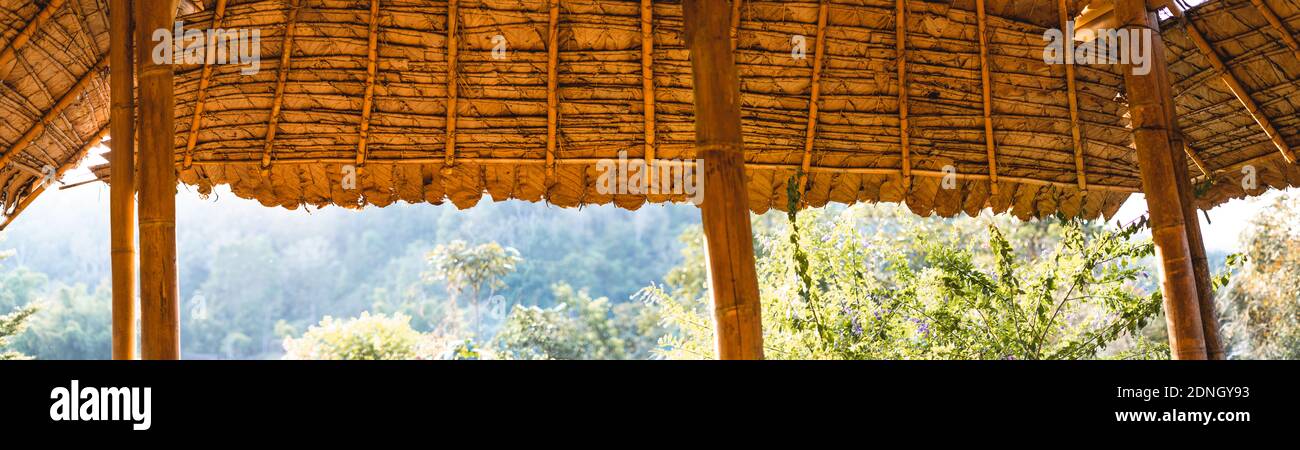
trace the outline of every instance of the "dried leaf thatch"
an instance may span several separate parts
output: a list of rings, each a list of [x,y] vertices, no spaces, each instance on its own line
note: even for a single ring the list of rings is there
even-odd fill
[[[181,66],[176,77],[176,157],[181,180],[204,191],[225,183],[238,195],[271,206],[385,206],[398,201],[475,205],[485,193],[495,200],[514,198],[566,206],[612,203],[634,210],[644,203],[681,200],[680,196],[604,195],[596,190],[596,161],[626,152],[629,158],[694,159],[692,83],[679,1],[653,1],[646,34],[640,0],[559,1],[554,67],[548,50],[552,25],[549,0],[380,0],[375,11],[371,0],[207,0],[179,19],[192,29],[212,29],[219,1],[224,7],[219,28],[261,30],[261,71],[247,76],[238,65],[212,65],[206,82],[202,65]],[[1074,144],[1066,67],[1043,63],[1044,30],[1060,26],[1057,1],[987,0],[986,41],[993,149],[986,145],[980,23],[974,0],[936,1],[907,0],[904,81],[899,81],[896,0],[766,1],[742,0],[735,36],[742,88],[750,205],[755,212],[786,208],[786,184],[808,159],[805,201],[813,207],[832,202],[905,202],[917,215],[975,213],[987,207],[1025,219],[1056,214],[1108,218],[1141,185],[1127,125],[1122,76],[1117,66],[1079,66],[1075,72],[1081,146]],[[95,66],[107,55],[105,0],[0,0],[0,42],[8,44],[48,6],[62,3],[1,73],[0,103],[7,121],[0,131],[7,164],[0,173],[0,202],[9,213],[37,193],[32,168],[67,166],[108,123],[107,76]],[[1189,173],[1205,183],[1198,205],[1205,209],[1232,198],[1300,184],[1300,170],[1287,162],[1186,33],[1186,21],[1172,19],[1164,27],[1181,124],[1188,142],[1211,177],[1189,161]],[[1187,13],[1287,144],[1300,147],[1300,58],[1278,34],[1300,31],[1300,5],[1288,0],[1262,1],[1287,30],[1275,29],[1255,0],[1219,0]],[[909,128],[906,161],[901,138],[900,85],[906,89]],[[1244,164],[1256,169],[1260,188],[1246,193],[1239,182]],[[344,166],[360,163],[356,190],[343,189]],[[957,169],[957,189],[940,189],[945,166]],[[18,140],[38,123],[46,124],[29,147]],[[806,58],[791,56],[795,35],[807,42]],[[815,68],[820,65],[814,126],[810,127]],[[504,60],[492,57],[500,35],[509,46]],[[50,114],[61,98],[75,94],[66,108]],[[646,77],[653,83],[653,96],[647,102]],[[1071,0],[1071,14],[1087,2]],[[556,91],[547,90],[554,69]]]

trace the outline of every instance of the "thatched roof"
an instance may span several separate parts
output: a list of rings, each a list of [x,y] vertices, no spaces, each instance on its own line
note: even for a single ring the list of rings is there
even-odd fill
[[[262,30],[260,73],[245,76],[237,65],[214,65],[205,86],[203,66],[179,66],[176,83],[176,157],[182,181],[204,191],[228,183],[235,194],[270,206],[387,205],[399,201],[475,205],[485,193],[495,200],[513,198],[569,206],[610,203],[630,209],[673,197],[599,194],[595,161],[626,151],[630,158],[643,158],[649,146],[658,159],[695,158],[690,68],[679,1],[653,1],[650,51],[645,59],[641,2],[633,0],[560,1],[554,102],[548,92],[550,18],[547,0],[460,0],[457,7],[456,57],[450,58],[448,0],[381,0],[371,49],[371,0],[228,0],[220,28]],[[986,207],[1020,217],[1112,215],[1141,186],[1125,113],[1122,75],[1117,66],[1080,66],[1076,70],[1080,144],[1075,147],[1066,67],[1043,63],[1044,30],[1060,26],[1056,1],[987,0],[987,53],[998,194],[991,195],[976,0],[907,1],[906,56],[909,161],[902,154],[895,0],[840,0],[799,2],[743,0],[737,32],[751,209],[756,212],[786,208],[786,184],[810,154],[807,204],[902,201],[918,214],[973,214]],[[107,124],[107,73],[94,68],[107,52],[106,0],[67,0],[3,74],[0,107],[9,119],[0,134],[9,163],[0,174],[0,203],[9,211],[32,194],[35,177],[25,168],[66,164]],[[1190,40],[1180,20],[1164,25],[1177,104],[1189,145],[1218,182],[1201,189],[1200,208],[1273,187],[1300,185],[1300,171],[1291,166],[1215,73],[1209,60]],[[1251,0],[1217,0],[1188,14],[1286,142],[1300,147],[1300,61]],[[8,42],[43,9],[27,0],[0,0],[0,42]],[[29,147],[14,152],[13,145],[89,72],[95,76]],[[1300,5],[1288,0],[1266,0],[1265,4],[1292,30],[1300,30]],[[204,0],[201,10],[181,17],[188,28],[211,28],[218,0]],[[1257,167],[1261,189],[1245,193],[1236,181],[1243,163]],[[364,161],[356,190],[341,190],[342,165]],[[939,189],[943,166],[956,167],[960,189]],[[794,35],[806,36],[807,57],[791,57]],[[492,58],[498,34],[509,44],[506,60]],[[653,95],[647,103],[644,75],[652,76]],[[285,58],[283,42],[292,28],[292,51]],[[1201,166],[1189,164],[1191,175],[1203,180]],[[548,112],[558,112],[552,139]],[[824,35],[825,53],[816,52],[818,35]],[[1086,2],[1070,1],[1072,17]],[[904,166],[912,174],[910,188],[904,184]],[[820,81],[814,84],[814,67],[821,63]],[[817,85],[817,113],[810,105]]]

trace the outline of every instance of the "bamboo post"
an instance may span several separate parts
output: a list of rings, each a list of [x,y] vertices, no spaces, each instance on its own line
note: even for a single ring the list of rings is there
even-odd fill
[[[134,71],[132,31],[132,0],[112,0],[110,7],[110,76],[111,98],[110,133],[112,137],[110,200],[112,286],[112,358],[118,360],[131,360],[137,357],[136,347],[138,310],[135,297],[136,269],[135,224],[135,138]]]
[[[706,242],[710,286],[716,323],[717,352],[719,359],[763,359],[760,306],[749,216],[742,134],[739,79],[729,34],[732,13],[728,0],[684,0],[683,6],[694,84],[695,122],[697,152],[703,161],[704,171],[702,216]]]
[[[1172,356],[1176,359],[1206,359],[1207,355],[1201,318],[1199,295],[1195,278],[1185,214],[1176,164],[1182,149],[1174,146],[1176,125],[1168,113],[1172,98],[1168,95],[1166,67],[1162,58],[1155,58],[1149,74],[1139,75],[1134,73],[1135,66],[1127,65],[1123,68],[1142,183],[1149,210],[1152,234],[1156,249]],[[1152,55],[1163,55],[1164,47],[1158,29],[1157,17],[1148,13],[1144,0],[1118,0],[1115,5],[1116,18],[1131,34],[1149,30],[1152,45],[1144,50]]]
[[[1161,71],[1158,86],[1162,89],[1158,94],[1161,99],[1169,99],[1163,103],[1167,123],[1171,124],[1171,141],[1170,148],[1174,163],[1175,177],[1178,183],[1179,198],[1184,220],[1195,281],[1197,289],[1198,305],[1202,326],[1203,339],[1206,347],[1207,359],[1222,360],[1225,356],[1219,332],[1212,282],[1203,238],[1195,205],[1195,194],[1191,181],[1189,159],[1193,161],[1201,171],[1207,173],[1205,164],[1187,144],[1179,126],[1178,114],[1173,101],[1173,82],[1167,71]],[[1152,58],[1155,67],[1167,67],[1165,55],[1162,51],[1153,53]]]
[[[153,61],[153,30],[171,30],[176,8],[176,0],[168,0],[155,7],[135,9],[137,70],[139,97],[139,176],[140,290],[142,359],[180,359],[179,298],[176,259],[175,210],[176,171],[174,165],[174,68],[169,61]]]

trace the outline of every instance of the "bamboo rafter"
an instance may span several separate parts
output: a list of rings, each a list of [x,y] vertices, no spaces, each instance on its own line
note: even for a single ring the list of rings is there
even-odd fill
[[[1071,124],[1071,134],[1075,155],[1075,159],[1078,182],[1078,188],[1082,191],[1087,191],[1088,186],[1081,127],[1079,113],[1078,88],[1075,68],[1073,64],[1065,64]],[[1067,30],[1072,19],[1066,0],[1058,0],[1058,7],[1061,30]]]
[[[643,96],[644,118],[644,157],[648,164],[656,160],[656,123],[655,88],[653,64],[654,58],[653,13],[653,0],[641,0],[641,39]]]
[[[1186,154],[1194,163],[1202,173],[1204,176],[1208,177],[1212,175],[1212,173],[1209,169],[1205,161],[1201,158],[1197,152],[1184,142],[1184,150]]]
[[[1171,3],[1170,11],[1177,17],[1183,19],[1185,32],[1218,73],[1231,92],[1241,103],[1250,115],[1263,130],[1266,135],[1283,155],[1287,162],[1291,164],[1296,164],[1296,157],[1293,151],[1263,112],[1245,87],[1229,69],[1218,54],[1200,31],[1190,16],[1186,16],[1182,10]]]
[[[907,50],[906,46],[907,36],[906,13],[907,9],[906,0],[896,0],[896,36],[897,70],[898,78],[897,82],[898,90],[900,128],[900,143],[902,155],[901,166],[901,175],[905,190],[910,188],[912,175],[910,153],[910,132],[908,98],[907,69]]]
[[[380,0],[370,0],[370,11],[368,37],[367,74],[362,110],[362,117],[359,127],[359,137],[357,149],[356,162],[357,166],[363,166],[366,161],[370,122],[373,109],[375,87],[377,75],[378,45]]]
[[[41,26],[50,20],[55,12],[65,3],[65,0],[51,0],[9,43],[0,53],[0,70],[2,70],[17,58],[17,51],[25,47]]]
[[[988,53],[987,22],[985,0],[977,0],[977,12],[983,99],[983,117],[984,121],[989,170],[990,192],[996,195],[998,191],[998,178],[996,154],[996,146],[992,116],[991,74]]]
[[[815,144],[819,112],[819,107],[821,92],[821,80],[825,55],[826,37],[826,31],[829,14],[829,5],[827,0],[822,0],[819,4],[819,11],[817,29],[817,37],[815,43],[808,117],[803,156],[799,182],[799,189],[801,193],[806,191],[808,180],[808,172],[812,164],[812,154]]]
[[[1292,34],[1284,23],[1270,7],[1262,0],[1251,0],[1254,5],[1270,24],[1278,33],[1284,42],[1292,51],[1299,60],[1300,58],[1300,43]]]
[[[457,67],[458,61],[458,0],[449,0],[448,7],[447,54],[447,88],[445,160],[446,170],[454,166],[456,147],[456,134],[458,110],[458,87],[457,83],[458,73]]]
[[[189,168],[192,164],[192,153],[197,144],[199,132],[202,125],[202,116],[205,109],[208,91],[214,66],[213,61],[213,54],[207,54],[200,78],[195,109],[192,118],[185,151],[185,161],[184,168]],[[226,11],[227,0],[218,0],[215,7],[212,25],[212,29],[221,29]]]
[[[559,28],[560,0],[550,0],[549,6],[548,42],[547,89],[548,94],[547,115],[548,126],[547,131],[546,164],[547,174],[553,176],[555,168],[555,160],[558,147],[558,121],[559,117],[558,74],[559,50]]]
[[[288,19],[283,40],[280,66],[278,70],[276,87],[266,133],[261,166],[264,171],[268,171],[271,164],[278,124],[281,113],[287,79],[291,68],[291,57],[296,26],[299,14],[300,0],[291,0],[288,13]]]
[[[64,110],[74,103],[103,69],[107,67],[107,57],[102,57],[91,69],[84,74],[60,100],[47,111],[40,121],[31,126],[0,158],[0,167],[7,165],[13,158],[27,149],[46,129],[49,124],[62,114]]]
[[[89,150],[100,144],[108,135],[111,127],[106,126],[90,137],[79,150],[61,164],[56,170],[52,179],[36,188],[21,200],[10,215],[4,219],[4,223],[0,225],[0,231],[2,231],[43,192],[54,182],[62,179],[65,173],[73,168],[85,158]]]

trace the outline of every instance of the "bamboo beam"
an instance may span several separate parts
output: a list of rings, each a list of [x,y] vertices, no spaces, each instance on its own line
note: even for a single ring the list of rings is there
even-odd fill
[[[826,40],[826,31],[829,13],[829,5],[827,0],[820,0],[817,30],[817,37],[815,43],[813,69],[810,89],[811,91],[803,157],[799,181],[799,192],[806,192],[809,177],[808,172],[812,162],[812,153],[815,146],[816,133],[819,117],[819,107],[821,92],[821,81],[823,69]]]
[[[78,100],[83,92],[89,87],[91,83],[108,64],[108,58],[102,58],[89,70],[50,108],[38,122],[34,124],[6,151],[0,157],[0,167],[6,165],[30,146],[47,129],[48,125],[58,118],[65,110]]]
[[[976,0],[980,53],[981,74],[983,98],[983,115],[985,130],[990,180],[990,193],[996,195],[998,191],[998,181],[995,138],[992,117],[991,72],[988,54],[987,31],[987,22],[985,0]]]
[[[739,31],[741,23],[744,0],[732,0],[732,5],[730,29],[731,49],[733,53],[738,49],[739,35]]]
[[[364,93],[361,124],[359,126],[359,136],[356,159],[357,166],[363,166],[366,161],[370,122],[373,108],[375,86],[377,75],[378,44],[380,0],[371,0],[368,36],[368,51],[366,87]]]
[[[704,201],[701,207],[709,269],[709,281],[716,324],[718,359],[763,359],[760,301],[754,258],[745,171],[738,71],[728,38],[731,10],[726,0],[684,0],[683,8],[694,83],[695,126],[697,147],[704,164]]]
[[[65,0],[51,0],[9,43],[3,50],[0,50],[0,72],[0,78],[7,77],[9,71],[5,68],[17,58],[17,51],[20,50],[28,44],[39,28],[51,19],[53,15],[65,2]]]
[[[1186,16],[1176,4],[1170,3],[1170,10],[1174,16],[1183,19],[1185,32],[1216,71],[1229,90],[1242,104],[1250,115],[1262,129],[1268,138],[1283,155],[1288,163],[1293,164],[1297,162],[1296,157],[1293,151],[1256,102],[1250,95],[1250,93],[1226,65],[1212,46],[1199,30],[1190,16]]]
[[[263,153],[261,167],[264,175],[268,175],[274,150],[274,143],[278,129],[278,123],[280,118],[286,86],[288,76],[291,70],[291,60],[293,45],[300,8],[300,0],[291,0],[287,14],[288,18],[283,38],[280,64],[277,70],[277,79],[275,91],[264,142]],[[363,119],[363,124],[368,120]]]
[[[546,163],[548,178],[554,175],[556,157],[558,148],[559,116],[558,75],[559,53],[559,28],[560,0],[550,0],[549,6],[548,44],[547,89],[548,94],[547,117],[548,125],[547,132]]]
[[[110,80],[111,94],[110,131],[114,138],[112,147],[117,149],[110,154],[110,176],[120,181],[110,185],[110,217],[112,280],[112,357],[117,360],[132,360],[137,358],[137,322],[139,310],[136,300],[137,265],[136,234],[136,186],[135,141],[136,133],[134,44],[133,39],[133,0],[112,0],[110,7]],[[187,163],[192,161],[187,153]]]
[[[458,0],[449,0],[448,7],[447,63],[448,67],[447,78],[447,106],[446,129],[445,156],[444,171],[453,166],[455,162],[457,121],[458,111],[458,86],[457,82],[458,74]]]
[[[1180,151],[1173,147],[1176,126],[1168,112],[1172,98],[1166,95],[1167,68],[1161,58],[1154,61],[1150,74],[1137,76],[1133,65],[1123,65],[1140,171],[1149,209],[1152,234],[1160,267],[1160,275],[1171,349],[1174,359],[1206,359],[1207,355],[1200,311],[1200,302],[1189,245],[1189,239],[1179,183],[1176,156]],[[1131,33],[1150,32],[1154,47],[1147,50],[1154,55],[1163,55],[1164,49],[1158,30],[1158,19],[1147,12],[1144,0],[1116,0],[1115,12],[1118,22]]]
[[[190,122],[190,127],[185,152],[185,161],[184,168],[188,169],[192,164],[192,153],[197,144],[198,135],[202,125],[202,116],[205,109],[208,91],[214,67],[212,54],[205,54],[205,62],[201,74],[195,109]],[[222,28],[226,9],[227,0],[217,0],[214,12],[211,28],[215,30]]]
[[[1278,33],[1286,46],[1290,48],[1295,55],[1297,59],[1300,59],[1300,44],[1284,23],[1270,7],[1262,0],[1250,0],[1270,24]]]
[[[142,359],[180,359],[179,298],[176,258],[175,202],[176,174],[174,163],[174,69],[172,65],[154,63],[151,53],[152,30],[171,29],[177,4],[172,0],[151,8],[135,8],[136,38],[137,75],[139,94],[139,176],[140,290]]]
[[[1068,96],[1071,124],[1071,134],[1075,155],[1076,170],[1079,190],[1086,192],[1088,188],[1086,168],[1084,157],[1084,150],[1080,120],[1076,70],[1074,64],[1065,64],[1067,80]],[[1058,11],[1061,30],[1068,30],[1072,19],[1066,0],[1058,0]]]
[[[896,43],[898,82],[898,92],[900,127],[900,142],[902,154],[901,167],[901,176],[905,190],[910,189],[912,178],[911,170],[910,147],[909,99],[907,79],[907,51],[906,46],[907,36],[906,13],[907,9],[906,0],[896,0]]]
[[[60,180],[66,172],[76,166],[80,161],[84,159],[89,150],[102,142],[104,138],[108,136],[109,132],[109,128],[105,127],[92,136],[81,149],[65,161],[57,168],[53,178],[48,183],[42,184],[21,199],[14,209],[12,213],[5,217],[3,223],[0,223],[0,231],[4,230],[15,220],[17,216],[29,206],[42,193],[55,181]]]
[[[1203,176],[1208,177],[1212,176],[1212,172],[1208,168],[1206,163],[1197,153],[1197,152],[1184,142],[1183,148],[1185,153],[1189,159],[1191,159],[1198,169],[1202,172]]]
[[[644,122],[644,158],[648,164],[646,168],[653,167],[650,163],[656,160],[656,106],[653,64],[654,41],[653,26],[653,0],[641,0],[642,67]]]

